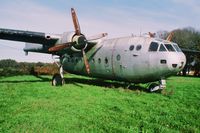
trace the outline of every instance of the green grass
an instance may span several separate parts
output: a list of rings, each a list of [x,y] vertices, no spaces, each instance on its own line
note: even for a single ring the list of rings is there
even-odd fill
[[[200,78],[178,77],[172,77],[167,80],[167,92],[159,93],[149,93],[142,89],[136,87],[137,90],[123,89],[123,85],[115,82],[114,83],[106,82],[99,80],[90,80],[84,77],[71,75],[66,75],[66,84],[61,87],[52,87],[50,84],[51,77],[35,78],[37,77],[30,76],[0,77],[0,132],[141,132],[200,132]]]

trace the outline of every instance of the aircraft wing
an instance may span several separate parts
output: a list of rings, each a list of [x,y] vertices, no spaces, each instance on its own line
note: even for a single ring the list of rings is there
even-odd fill
[[[181,48],[182,51],[186,54],[200,54],[200,51],[187,49]]]
[[[0,39],[6,40],[17,41],[25,42],[29,43],[33,43],[45,45],[51,46],[55,44],[59,39],[59,36],[56,37],[56,36],[51,37],[50,35],[40,32],[25,31],[21,30],[4,29],[0,28]]]

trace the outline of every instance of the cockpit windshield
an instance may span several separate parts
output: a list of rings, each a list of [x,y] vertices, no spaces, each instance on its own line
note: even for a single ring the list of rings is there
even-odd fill
[[[151,42],[149,49],[150,52],[156,52],[158,48],[159,44],[156,42]]]
[[[175,52],[175,50],[171,44],[165,44],[165,46],[169,52]]]
[[[173,44],[168,43],[164,44],[165,43],[160,43],[160,44],[157,42],[151,42],[150,47],[149,45],[149,50],[147,51],[152,52],[158,52],[156,51],[163,52],[168,52],[166,51],[173,52],[183,52],[181,50],[176,43],[171,43]]]
[[[167,51],[163,44],[161,44],[160,47],[159,51],[162,52],[163,52]]]
[[[177,52],[182,52],[180,48],[179,48],[177,44],[173,44],[173,45]]]

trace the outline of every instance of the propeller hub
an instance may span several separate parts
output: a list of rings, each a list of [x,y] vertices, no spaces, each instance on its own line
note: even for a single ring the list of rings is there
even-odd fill
[[[77,43],[73,46],[77,49],[81,49],[80,50],[85,48],[86,44],[87,46],[87,41],[85,36],[84,35],[80,35],[79,37],[79,35],[75,35],[73,38],[73,42]]]

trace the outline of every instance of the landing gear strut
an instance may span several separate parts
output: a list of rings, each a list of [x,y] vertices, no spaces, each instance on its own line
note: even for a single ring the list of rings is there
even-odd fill
[[[60,73],[58,74],[59,73],[55,74],[54,75],[52,79],[52,86],[60,86],[64,85],[65,81],[64,82],[63,69],[61,65],[60,69]]]
[[[57,65],[59,68],[59,73],[55,74],[54,75],[52,79],[52,86],[60,86],[64,85],[65,82],[64,77],[63,67],[62,64],[59,64],[55,61],[54,61]],[[52,57],[54,60],[53,56]]]
[[[165,79],[161,79],[159,82],[159,84],[157,83],[152,83],[148,88],[149,92],[156,92],[154,91],[162,90],[166,88],[166,80]]]

